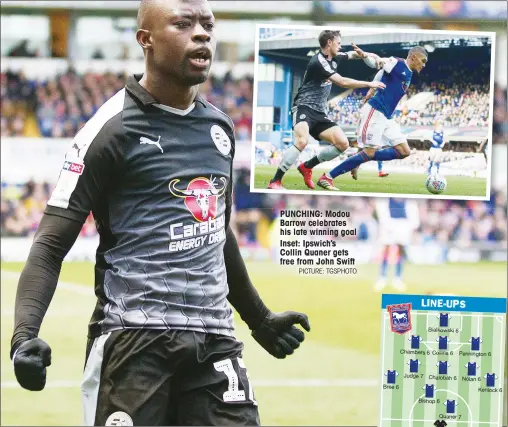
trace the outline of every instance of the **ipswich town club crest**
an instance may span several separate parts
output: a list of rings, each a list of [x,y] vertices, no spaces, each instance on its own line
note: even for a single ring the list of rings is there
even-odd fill
[[[411,303],[406,303],[402,304],[398,304],[392,305],[387,306],[387,310],[390,316],[390,321],[391,331],[400,334],[404,334],[408,332],[412,329],[411,322],[411,310],[412,306]]]

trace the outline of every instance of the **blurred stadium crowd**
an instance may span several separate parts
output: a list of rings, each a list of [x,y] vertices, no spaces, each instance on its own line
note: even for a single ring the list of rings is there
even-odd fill
[[[22,73],[2,72],[0,76],[1,104],[1,136],[65,137],[72,138],[76,133],[104,102],[125,85],[126,76],[109,73],[102,74],[90,73],[79,75],[70,68],[67,72],[52,79],[41,81],[28,80]],[[230,116],[235,123],[236,134],[238,141],[251,141],[253,83],[252,78],[234,80],[228,72],[223,79],[211,78],[201,86],[201,93],[207,99]]]
[[[79,75],[70,68],[66,73],[49,80],[37,81],[28,80],[22,73],[2,72],[0,76],[1,102],[1,136],[72,137],[109,97],[124,86],[126,76],[109,73],[102,74],[90,73]],[[280,210],[294,204],[303,207],[332,208],[350,209],[359,231],[357,240],[370,240],[376,237],[375,199],[363,198],[323,198],[308,196],[293,196],[289,197],[249,193],[249,170],[239,170],[237,174],[235,189],[235,220],[237,232],[243,245],[259,245],[262,225],[270,226]],[[415,237],[421,242],[433,241],[469,244],[475,241],[507,242],[507,215],[506,192],[494,192],[490,202],[420,201],[422,223]],[[418,82],[407,94],[411,96],[423,90],[434,92],[434,98],[424,112],[403,111],[401,121],[407,124],[432,124],[439,116],[446,116],[450,126],[484,126],[488,117],[488,83],[479,81],[482,71],[468,77],[462,70],[456,72],[437,67],[434,80]],[[2,183],[1,216],[1,236],[31,236],[35,232],[52,189],[49,183],[30,182],[23,185],[7,187]],[[200,87],[204,97],[231,116],[235,123],[236,137],[239,142],[251,141],[253,85],[252,78],[234,79],[227,73],[224,78],[211,78]],[[508,130],[506,90],[495,88],[494,131],[496,142],[506,142]],[[342,124],[356,124],[358,104],[366,91],[356,91],[332,109],[333,118]],[[97,234],[91,214],[82,230],[83,237]],[[410,156],[410,162],[424,165],[428,158]],[[476,151],[466,144],[460,151]],[[450,81],[462,83],[451,85]],[[448,78],[439,78],[447,74]]]
[[[488,127],[489,121],[489,71],[484,65],[476,67],[465,64],[441,64],[425,70],[425,75],[418,76],[415,83],[411,85],[395,114],[401,125],[434,126],[437,121],[441,121],[446,127]],[[344,125],[354,126],[358,123],[360,102],[366,93],[367,89],[359,89],[330,105],[330,118]],[[493,137],[494,143],[506,143],[508,136],[507,91],[495,85],[494,90],[494,114]],[[408,107],[408,101],[414,96],[423,92],[431,92],[433,96],[424,108],[412,109]]]
[[[363,197],[348,198],[290,195],[292,196],[251,193],[249,185],[250,173],[247,169],[236,170],[234,193],[234,226],[241,245],[257,247],[260,243],[262,230],[267,230],[283,209],[339,209],[351,212],[352,224],[359,230],[356,239],[363,241],[371,241],[377,237],[376,199]],[[507,222],[507,191],[493,190],[490,200],[486,202],[476,201],[418,200],[421,224],[416,233],[414,243],[421,244],[432,242],[468,247],[474,242],[494,242],[506,247],[508,233]],[[30,182],[16,190],[12,188],[5,192],[1,202],[1,236],[32,236],[36,230],[44,208],[53,188],[47,183]],[[96,228],[91,214],[82,229],[81,236],[96,236]]]
[[[507,220],[507,190],[493,190],[489,201],[418,200],[421,224],[414,236],[414,244],[434,242],[468,247],[474,242],[494,242],[505,246],[508,233]],[[249,192],[249,170],[243,170],[238,173],[235,188],[235,222],[240,241],[245,245],[256,245],[258,240],[256,235],[261,220],[270,222],[277,218],[282,209],[318,209],[322,211],[329,209],[351,211],[351,222],[358,230],[357,236],[350,238],[365,241],[375,240],[378,234],[378,224],[376,216],[376,198],[360,197],[325,197],[301,195],[289,195],[255,194]]]

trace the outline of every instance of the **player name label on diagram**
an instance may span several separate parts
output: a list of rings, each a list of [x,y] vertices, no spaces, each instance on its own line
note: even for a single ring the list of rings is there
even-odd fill
[[[293,267],[298,274],[305,275],[353,275],[357,273],[356,258],[349,249],[345,248],[342,243],[357,237],[357,229],[351,226],[351,212],[341,210],[296,210],[282,210],[278,224],[277,258],[279,265]]]
[[[502,427],[502,419],[504,399],[504,357],[506,333],[506,298],[496,298],[425,295],[384,294],[382,298],[381,335],[380,415],[378,427],[421,427],[446,425],[438,421],[444,421],[451,425],[475,426],[484,424],[490,427]]]

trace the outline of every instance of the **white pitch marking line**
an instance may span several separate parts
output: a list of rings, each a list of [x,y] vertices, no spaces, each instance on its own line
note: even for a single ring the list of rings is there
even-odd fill
[[[382,339],[382,343],[381,366],[381,377],[380,382],[383,383],[384,375],[383,377],[384,371],[385,349],[386,327],[386,322],[388,319],[388,313],[385,312],[385,314],[383,322]],[[380,394],[380,408],[379,410],[382,415],[383,407],[383,398],[384,394],[382,391]]]
[[[470,407],[467,402],[463,397],[456,393],[450,390],[446,389],[437,389],[433,392],[437,393],[439,391],[443,391],[454,395],[461,399],[464,403],[468,409],[469,416],[469,420],[464,422],[471,424],[470,425],[470,427],[472,427],[474,421],[473,420],[472,412]],[[425,396],[425,393],[420,396],[420,397],[416,399],[411,409],[409,415],[409,419],[406,421],[410,421],[410,423],[409,427],[413,427],[413,422],[412,415],[415,407],[419,400]]]
[[[415,419],[414,420],[398,418],[384,418],[383,421],[407,421],[424,422],[428,422],[432,423],[436,421],[435,420]],[[455,420],[450,420],[446,419],[447,424],[448,423],[468,423],[471,421],[463,420],[465,421]],[[483,422],[479,421],[475,421],[475,424],[490,424],[488,425],[499,424],[496,422],[489,422],[487,421]]]
[[[95,298],[94,289],[91,287],[70,282],[62,281],[58,281],[57,289],[61,289],[72,292],[77,293]],[[11,279],[16,280],[20,278],[20,273],[11,271],[1,270],[1,276],[7,279]]]
[[[488,317],[499,318],[501,322],[503,317],[504,316],[499,316],[499,314],[480,314],[481,317],[484,318],[490,318]],[[478,315],[476,314],[470,314],[454,313],[454,317],[458,316],[462,318],[463,317],[477,317]],[[416,312],[416,311],[411,315],[425,315],[428,313],[424,312]]]
[[[503,393],[499,393],[498,406],[498,422],[502,424],[503,414],[503,406],[502,401]],[[503,323],[500,328],[501,335],[500,340],[501,348],[500,346],[501,351],[500,351],[502,355],[504,353],[503,349],[505,348],[504,338],[505,339],[503,328]],[[500,363],[499,368],[500,376],[501,378],[501,372],[503,372],[503,359],[504,358],[500,357]],[[505,376],[505,380],[506,378],[506,371],[503,376]]]

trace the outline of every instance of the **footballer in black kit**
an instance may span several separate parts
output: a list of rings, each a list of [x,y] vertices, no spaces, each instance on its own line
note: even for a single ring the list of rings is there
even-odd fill
[[[298,170],[302,176],[307,187],[311,189],[316,188],[312,179],[312,169],[320,163],[332,160],[340,154],[348,149],[349,141],[342,129],[328,117],[328,99],[333,84],[346,88],[384,88],[384,83],[376,82],[359,81],[341,76],[337,71],[342,61],[350,59],[363,59],[371,56],[380,67],[381,58],[373,53],[365,52],[353,44],[354,50],[346,53],[340,52],[341,44],[341,33],[337,30],[323,30],[319,36],[320,51],[312,57],[306,69],[303,81],[293,102],[291,112],[295,143],[285,151],[275,174],[268,185],[268,189],[283,189],[282,179],[285,174],[297,160],[301,152],[306,148],[310,134],[314,139],[328,141],[332,145],[322,150],[314,157],[306,162],[299,165]]]
[[[64,257],[72,247],[89,212],[93,213],[100,237],[95,266],[95,291],[97,302],[90,321],[82,390],[84,425],[260,425],[258,407],[242,356],[243,344],[235,338],[232,305],[249,327],[255,340],[273,356],[281,359],[293,353],[304,339],[304,332],[295,325],[311,330],[306,314],[295,312],[273,313],[266,307],[250,280],[230,224],[232,200],[232,173],[235,150],[234,124],[229,117],[198,95],[198,85],[206,80],[215,50],[214,17],[205,0],[142,0],[139,8],[137,40],[145,52],[145,74],[130,76],[125,87],[108,100],[77,134],[66,155],[59,178],[45,211],[18,284],[11,352],[16,377],[22,388],[42,391],[46,382],[46,369],[51,363],[51,348],[37,335],[55,290]]]

